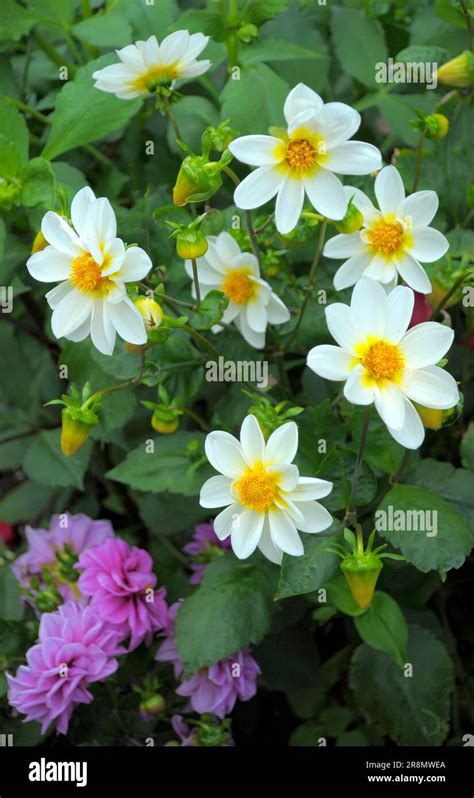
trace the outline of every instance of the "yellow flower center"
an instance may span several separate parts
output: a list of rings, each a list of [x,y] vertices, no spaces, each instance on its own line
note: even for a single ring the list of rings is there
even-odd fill
[[[315,165],[317,158],[317,151],[311,142],[305,139],[296,139],[291,141],[287,144],[286,153],[286,160],[290,168],[295,171],[301,172],[309,170]]]
[[[222,290],[228,298],[238,305],[246,304],[249,300],[253,298],[256,292],[257,286],[245,271],[235,269],[229,271],[224,280],[222,286]]]
[[[278,485],[279,473],[268,473],[262,464],[257,464],[239,479],[235,482],[233,487],[236,491],[239,502],[246,507],[258,512],[265,512],[271,508],[275,499],[278,495]]]
[[[375,221],[367,232],[367,239],[372,252],[386,256],[390,256],[401,248],[404,238],[404,229],[401,223],[396,221],[390,222],[382,219]]]
[[[158,85],[170,83],[174,81],[179,75],[178,62],[173,64],[163,65],[151,67],[140,75],[130,82],[130,89],[134,91],[153,92]]]
[[[370,344],[361,361],[365,369],[367,369],[371,377],[377,381],[381,380],[398,381],[405,364],[405,360],[402,351],[399,346],[387,342],[383,340],[378,340],[374,343]]]
[[[106,265],[105,260],[102,267],[96,262],[90,253],[83,253],[72,262],[70,277],[70,282],[79,290],[85,293],[92,293],[98,291],[103,294],[107,293],[113,285],[112,281],[106,277],[102,277],[102,269]]]

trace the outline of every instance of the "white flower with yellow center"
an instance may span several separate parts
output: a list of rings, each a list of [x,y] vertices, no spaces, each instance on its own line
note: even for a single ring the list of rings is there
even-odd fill
[[[281,324],[291,319],[287,308],[272,290],[269,284],[261,278],[258,261],[253,254],[241,251],[234,238],[228,232],[222,232],[216,237],[211,236],[207,238],[209,248],[205,256],[197,259],[199,281],[203,296],[213,289],[221,291],[228,297],[229,303],[221,320],[226,324],[235,323],[245,340],[259,350],[265,346],[265,333],[268,323]],[[186,270],[189,276],[193,276],[191,261],[186,261]],[[212,331],[218,332],[224,329],[216,324]],[[191,293],[195,296],[194,285]]]
[[[329,240],[324,249],[324,256],[331,258],[348,258],[335,274],[334,283],[335,289],[340,290],[353,285],[363,276],[374,279],[390,288],[395,286],[399,276],[415,291],[427,294],[432,290],[430,281],[420,262],[434,262],[445,254],[449,246],[447,239],[437,230],[428,226],[437,212],[439,199],[434,191],[424,190],[405,197],[403,182],[396,168],[388,165],[380,171],[375,181],[375,192],[380,210],[376,209],[368,197],[359,189],[347,186],[344,190],[348,200],[352,197],[352,201],[364,217],[363,228],[358,232],[347,235],[338,235]]]
[[[275,135],[253,135],[236,138],[228,147],[236,158],[245,163],[258,168],[242,181],[235,191],[234,201],[241,209],[254,209],[265,204],[276,196],[275,222],[280,234],[287,234],[296,227],[303,207],[305,192],[316,210],[323,215],[336,220],[343,218],[347,208],[347,200],[341,181],[333,174],[365,175],[379,169],[382,164],[380,151],[371,144],[348,140],[358,130],[361,120],[360,115],[348,105],[336,102],[325,104],[319,95],[303,84],[299,84],[289,93],[284,108],[288,129],[272,129]]]
[[[329,528],[333,519],[326,509],[315,500],[328,496],[333,486],[331,482],[315,478],[300,477],[298,467],[292,463],[298,449],[298,428],[294,422],[286,423],[273,432],[266,443],[255,415],[250,415],[245,418],[240,431],[240,441],[226,431],[213,431],[206,438],[205,449],[208,460],[220,474],[207,480],[201,489],[200,504],[206,508],[226,507],[214,520],[214,528],[219,539],[223,540],[230,536],[233,550],[239,559],[246,559],[258,548],[272,562],[281,563],[283,552],[298,557],[305,552],[297,530],[309,533],[317,533]]]
[[[42,282],[61,282],[45,295],[52,312],[52,331],[57,338],[64,337],[72,341],[81,341],[90,335],[94,346],[104,354],[111,355],[115,344],[116,333],[131,344],[142,345],[147,341],[144,319],[127,294],[125,283],[144,279],[153,264],[143,249],[133,246],[126,249],[122,240],[116,237],[116,217],[107,198],[96,198],[91,189],[87,187],[80,190],[74,198],[71,207],[72,228],[59,214],[48,212],[43,218],[41,230],[49,246],[30,257],[26,264],[31,276]]]
[[[355,405],[369,405],[373,403],[392,436],[402,445],[410,449],[417,449],[424,440],[424,426],[412,402],[432,409],[448,409],[456,405],[459,399],[459,392],[455,381],[449,373],[435,365],[443,358],[453,341],[453,330],[436,322],[421,323],[408,330],[413,311],[414,293],[410,288],[398,286],[387,295],[381,283],[363,277],[354,288],[350,307],[339,302],[326,308],[326,317],[329,330],[339,346],[321,345],[314,347],[308,354],[308,366],[317,374],[329,380],[345,381],[344,396]]]
[[[111,65],[93,73],[96,88],[106,92],[115,94],[119,99],[133,99],[154,92],[161,84],[173,88],[176,80],[192,79],[204,74],[212,63],[208,60],[197,61],[197,58],[208,44],[209,38],[201,33],[191,34],[186,30],[180,30],[169,35],[159,44],[154,34],[146,41],[140,41],[116,51],[121,63]]]

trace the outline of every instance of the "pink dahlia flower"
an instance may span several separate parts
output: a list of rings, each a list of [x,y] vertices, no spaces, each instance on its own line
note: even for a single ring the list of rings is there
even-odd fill
[[[175,678],[181,679],[181,685],[175,690],[178,695],[189,697],[192,710],[200,714],[211,713],[222,719],[232,711],[238,699],[245,701],[250,700],[256,693],[256,680],[261,671],[248,649],[243,650],[207,668],[203,668],[188,679],[183,678],[184,674],[184,667],[176,647],[174,637],[170,634],[157,651],[155,659],[162,662],[172,662]],[[170,616],[175,616],[180,604],[174,604],[170,610]]]
[[[191,568],[193,572],[188,581],[194,585],[200,584],[205,570],[208,564],[217,556],[223,553],[224,550],[231,548],[230,538],[221,541],[214,532],[213,524],[201,524],[196,527],[192,541],[187,544],[183,547],[183,551],[192,556]]]
[[[106,540],[114,537],[114,529],[108,520],[94,520],[83,514],[71,515],[52,515],[49,530],[26,527],[26,536],[28,544],[28,550],[17,558],[11,567],[22,587],[27,589],[31,587],[30,581],[32,577],[39,577],[41,586],[41,575],[44,570],[49,571],[57,588],[63,599],[80,598],[77,588],[77,575],[73,567],[82,552],[102,543]]]
[[[153,633],[166,628],[168,620],[168,608],[165,601],[166,589],[153,590],[158,580],[152,571],[152,559],[146,551],[135,546],[131,547],[124,541],[119,539],[112,539],[99,546],[84,552],[81,556],[76,567],[81,573],[78,584],[80,592],[91,597],[91,605],[101,619],[108,622],[120,635],[121,641],[130,637],[129,651],[135,649],[144,639],[151,640]]]
[[[91,702],[94,698],[88,689],[89,684],[104,680],[118,668],[116,656],[126,652],[118,646],[120,636],[97,618],[97,614],[90,605],[84,606],[69,600],[55,612],[43,614],[40,624],[38,643],[28,650],[26,655],[27,665],[19,667],[15,676],[7,674],[9,687],[8,698],[10,705],[26,716],[25,721],[37,721],[41,723],[43,735],[51,723],[56,722],[57,733],[66,734],[72,712],[78,704]]]

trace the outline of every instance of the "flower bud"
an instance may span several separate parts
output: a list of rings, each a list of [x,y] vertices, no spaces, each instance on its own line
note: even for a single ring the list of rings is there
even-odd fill
[[[451,408],[443,410],[430,408],[415,404],[416,409],[420,417],[425,428],[437,431],[444,427],[449,426],[458,418],[461,409],[459,403]]]
[[[176,183],[173,190],[173,203],[178,206],[183,206],[190,202],[202,202],[210,198],[219,190],[222,185],[222,179],[218,162],[209,162],[204,156],[187,156],[181,166]]]
[[[35,237],[32,248],[31,255],[41,251],[47,247],[48,243],[43,234],[41,230],[39,230]]]
[[[184,260],[191,259],[196,259],[203,256],[208,250],[208,242],[203,232],[198,229],[193,230],[183,231],[176,236],[176,249],[178,256]]]
[[[157,715],[163,713],[166,707],[166,703],[165,700],[161,694],[157,693],[142,700],[139,706],[139,712],[141,719],[145,722],[149,722]]]
[[[353,555],[343,559],[340,566],[349,585],[352,594],[358,606],[366,610],[371,604],[379,575],[383,567],[383,564],[378,556],[367,552],[359,556]]]
[[[356,232],[361,229],[364,219],[362,213],[356,207],[351,200],[348,205],[346,213],[343,219],[339,221],[335,221],[334,225],[337,231],[342,234],[350,234]]]
[[[452,59],[438,69],[436,73],[437,81],[442,84],[452,87],[459,88],[470,88],[474,87],[474,54],[470,51],[464,51],[463,53]]]
[[[141,296],[136,299],[134,303],[144,320],[146,330],[148,332],[159,327],[163,319],[163,311],[160,305],[155,300],[148,297]]]
[[[429,115],[424,118],[426,136],[431,139],[440,140],[446,136],[449,130],[449,121],[445,115],[437,113],[435,114]]]
[[[179,425],[179,417],[171,418],[167,420],[163,417],[163,413],[159,411],[155,411],[152,416],[151,423],[153,429],[162,434],[169,434],[174,433],[178,429]]]
[[[91,432],[97,424],[97,421],[86,421],[78,417],[77,413],[71,411],[68,407],[62,409],[62,426],[60,442],[62,454],[67,457],[71,456],[81,449],[89,437]]]

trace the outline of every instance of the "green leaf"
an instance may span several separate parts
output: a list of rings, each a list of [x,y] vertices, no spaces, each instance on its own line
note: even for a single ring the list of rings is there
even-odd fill
[[[28,130],[24,116],[15,108],[0,97],[0,134],[13,143],[18,151],[22,165],[28,160],[29,142],[29,135]]]
[[[375,514],[377,531],[404,555],[406,559],[424,573],[434,569],[444,572],[461,566],[472,547],[472,540],[468,525],[462,516],[442,498],[420,487],[405,484],[394,486],[385,497]],[[392,529],[400,525],[406,528],[409,524],[413,531]]]
[[[114,47],[121,48],[133,41],[132,31],[130,23],[123,17],[116,14],[96,14],[75,24],[72,29],[73,34],[81,41],[92,46],[103,47]]]
[[[0,177],[9,180],[17,175],[21,167],[22,162],[20,154],[15,144],[7,138],[4,134],[0,134]]]
[[[429,632],[416,626],[409,626],[407,661],[412,667],[412,675],[405,675],[409,670],[402,671],[388,654],[376,651],[367,645],[360,646],[353,655],[349,677],[349,685],[355,691],[358,707],[367,715],[370,722],[374,723],[401,745],[425,746],[440,746],[445,739],[449,730],[450,696],[454,687],[453,664],[443,645]]]
[[[46,508],[52,500],[55,491],[37,483],[32,481],[26,480],[17,487],[5,494],[0,501],[0,515],[1,519],[8,523],[15,524],[24,521],[28,521],[40,515]]]
[[[474,422],[471,422],[462,439],[460,450],[463,465],[470,470],[474,472]]]
[[[186,496],[196,496],[205,480],[211,476],[212,470],[204,457],[193,461],[186,451],[188,446],[203,447],[204,433],[177,432],[172,434],[153,439],[153,452],[147,452],[147,441],[127,454],[127,458],[106,474],[108,478],[127,484],[137,490],[158,493],[165,491],[175,494],[182,494]]]
[[[5,564],[0,567],[0,619],[7,621],[17,621],[21,619],[23,614],[23,610],[20,600],[20,594],[18,582],[11,569],[10,564]]]
[[[436,0],[435,5],[435,13],[442,19],[447,22],[464,28],[466,24],[465,18],[461,10],[460,3],[456,3],[456,5],[450,0]],[[471,17],[472,15],[472,9],[471,11]]]
[[[134,41],[137,39],[147,40],[151,34],[155,34],[159,41],[168,34],[172,23],[176,20],[179,15],[179,10],[177,0],[157,0],[152,4],[148,4],[144,2],[130,2],[130,0],[118,0],[114,6],[114,12],[128,19],[132,26],[135,34]]]
[[[2,0],[2,4],[0,20],[0,41],[9,41],[7,40],[17,41],[28,33],[33,23],[33,18],[23,6],[13,0]]]
[[[395,441],[388,431],[386,426],[376,412],[371,412],[369,419],[368,444],[364,451],[364,461],[373,468],[388,474],[393,474],[400,464],[404,450],[402,446]],[[347,403],[347,413],[344,405],[344,411],[347,426],[351,433],[354,451],[358,449],[363,425],[364,409]]]
[[[274,18],[283,11],[290,5],[291,0],[246,0],[240,14],[241,19],[246,22],[250,22],[259,25]]]
[[[446,59],[446,50],[443,48],[438,46],[416,45],[412,45],[405,48],[398,53],[395,60],[396,62],[407,63],[440,64]]]
[[[347,448],[338,446],[327,455],[317,472],[317,476],[334,483],[333,491],[324,499],[324,504],[331,513],[341,510],[348,506],[350,498],[352,481],[356,460],[356,454]],[[369,503],[374,499],[377,489],[377,481],[373,471],[363,462],[358,481],[356,503],[358,507]]]
[[[366,17],[362,11],[347,8],[333,7],[332,12],[332,32],[334,45],[338,59],[344,72],[370,87],[379,87],[376,78],[376,64],[387,61],[388,52],[382,27],[378,21]]]
[[[468,470],[461,468],[455,468],[451,463],[437,461],[430,458],[425,458],[406,471],[403,478],[410,484],[415,484],[427,489],[440,496],[450,503],[468,522],[474,542],[474,493],[472,489],[472,474]]]
[[[209,330],[221,320],[229,301],[225,294],[218,290],[212,289],[203,299],[200,304],[199,310],[193,315],[191,322],[191,326],[198,330]]]
[[[60,91],[57,97],[49,136],[42,154],[44,158],[53,159],[64,152],[100,139],[121,128],[135,115],[141,106],[141,99],[125,101],[95,88],[92,73],[117,61],[116,55],[111,53],[93,61],[78,70],[74,80],[67,82]]]
[[[59,4],[56,0],[27,0],[27,4],[32,15],[39,21],[44,22],[48,21],[56,26],[59,24],[63,27],[67,27],[72,23],[76,7],[76,0],[60,0]]]
[[[355,625],[362,639],[374,649],[385,652],[392,656],[401,668],[407,660],[407,653],[406,649],[408,636],[407,625],[403,614],[398,604],[391,596],[384,592],[378,591],[374,596],[371,605],[361,616],[355,618]]]
[[[242,63],[250,65],[261,62],[307,60],[326,60],[326,54],[316,51],[289,41],[276,39],[266,39],[259,43],[250,45],[242,49],[241,58]]]
[[[55,197],[55,179],[51,165],[47,160],[39,157],[31,160],[21,171],[18,178],[22,182],[20,199],[21,204],[27,207],[32,207],[40,204],[48,208],[53,206]]]
[[[175,632],[177,648],[187,673],[191,674],[203,667],[207,667],[234,654],[249,645],[259,643],[270,630],[273,610],[273,597],[277,575],[277,570],[272,564],[257,557],[241,562],[232,553],[227,552],[209,565],[206,569],[202,584],[190,597],[186,598],[178,613]]]
[[[222,119],[230,119],[230,124],[242,134],[261,133],[268,133],[268,127],[283,124],[283,106],[289,91],[289,85],[265,64],[258,64],[251,68],[241,70],[240,80],[229,79],[222,93],[222,104],[221,115]],[[258,117],[255,113],[255,108],[259,109]]]
[[[62,454],[60,446],[60,430],[42,430],[34,439],[26,453],[23,464],[24,471],[30,478],[43,485],[68,487],[69,486],[82,490],[84,477],[92,450],[92,444],[89,440],[73,457],[66,457]]]
[[[190,9],[179,16],[179,18],[171,27],[171,31],[181,30],[185,29],[192,33],[200,32],[210,37],[216,41],[225,41],[227,34],[226,27],[222,15],[216,11]]]
[[[308,535],[302,534],[302,538],[305,551],[301,557],[293,557],[285,554],[280,571],[278,585],[275,599],[282,599],[315,591],[327,584],[337,572],[340,559],[336,554],[324,550],[332,543],[340,543],[343,536],[339,535],[332,537],[322,537],[315,535]]]
[[[351,591],[345,577],[341,575],[332,579],[326,586],[328,596],[330,601],[342,612],[353,617],[361,616],[366,610],[359,607],[352,595]]]
[[[136,493],[134,497],[139,509],[140,517],[148,528],[152,536],[159,538],[163,535],[169,535],[186,529],[190,529],[200,522],[202,522],[209,517],[209,510],[200,506],[195,497],[181,496],[178,503],[175,494],[162,492],[158,495]]]
[[[197,96],[184,96],[174,107],[173,111],[181,134],[183,139],[190,148],[197,153],[201,148],[201,139],[204,128],[210,125],[218,126],[219,120],[219,114],[214,104],[206,98]],[[167,133],[168,143],[171,150],[175,152],[182,152],[176,142],[174,133],[170,125]]]

